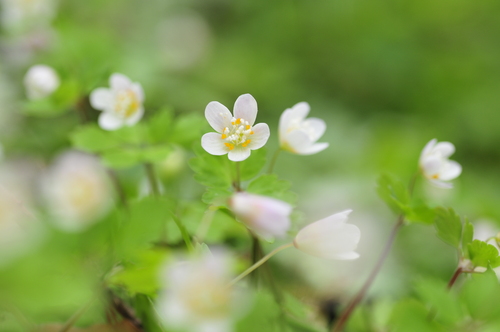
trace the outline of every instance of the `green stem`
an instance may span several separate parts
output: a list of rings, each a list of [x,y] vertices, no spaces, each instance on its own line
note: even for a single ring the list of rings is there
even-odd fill
[[[281,148],[278,148],[274,154],[271,161],[270,166],[269,164],[268,174],[271,174],[273,171],[279,155],[282,150]]]
[[[240,171],[240,162],[235,162],[235,170],[236,170],[234,183],[233,184],[234,189],[238,192],[241,191]]]
[[[149,184],[150,184],[150,188],[154,196],[158,196],[160,195],[157,178],[156,177],[153,165],[150,163],[145,163],[144,165],[146,172]]]
[[[263,264],[273,256],[279,252],[285,249],[293,246],[293,243],[287,243],[275,249],[258,261],[237,277],[231,281],[228,285],[228,287],[232,286],[249,274],[259,267]]]
[[[178,227],[182,235],[182,236],[187,248],[188,248],[188,251],[192,252],[194,251],[194,247],[191,241],[191,239],[188,232],[187,231],[181,221],[177,216],[173,215],[172,214],[172,218]]]

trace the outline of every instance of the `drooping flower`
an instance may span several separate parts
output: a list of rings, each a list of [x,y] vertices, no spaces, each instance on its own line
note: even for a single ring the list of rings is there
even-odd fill
[[[211,127],[218,133],[208,133],[203,136],[201,142],[203,148],[209,153],[213,155],[221,155],[228,154],[228,158],[233,161],[242,161],[248,158],[252,150],[258,149],[265,145],[270,135],[270,131],[267,124],[261,123],[254,125],[257,114],[257,101],[249,94],[245,94],[238,97],[234,106],[234,117],[231,113],[225,106],[218,102],[210,102],[205,109],[205,116]]]
[[[160,319],[165,326],[174,329],[180,329],[192,332],[228,332],[232,331],[234,315],[241,311],[241,302],[233,287],[228,287],[231,277],[229,260],[227,255],[216,251],[200,257],[182,261],[177,261],[167,265],[161,281],[164,285],[165,289],[161,292],[157,301],[157,308]]]
[[[24,83],[28,99],[35,100],[44,98],[49,96],[59,88],[60,82],[59,78],[56,71],[53,68],[46,65],[33,65],[27,72],[24,78]]]
[[[111,75],[109,82],[110,88],[98,88],[92,91],[90,98],[90,102],[93,108],[102,111],[98,121],[100,127],[106,130],[115,130],[120,128],[125,125],[131,126],[137,123],[142,117],[144,113],[143,103],[144,101],[144,93],[140,84],[132,81],[124,75],[116,73]]]
[[[447,159],[455,152],[455,148],[453,144],[449,142],[440,142],[438,143],[436,139],[433,139],[426,144],[421,154],[419,162],[422,173],[431,183],[438,187],[445,188],[452,188],[453,184],[445,182],[455,179],[461,174],[462,168],[460,164],[455,161]]]
[[[305,102],[301,102],[290,108],[285,110],[280,117],[279,125],[280,145],[282,149],[297,154],[307,155],[317,153],[327,148],[330,145],[327,143],[316,143],[319,138],[323,135],[326,129],[326,125],[324,121],[318,118],[311,118],[305,119],[310,110],[309,104]]]
[[[358,258],[359,254],[355,251],[360,239],[360,231],[358,227],[354,225],[346,223],[349,215],[353,210],[345,210],[310,224],[299,231],[295,238],[293,243],[296,248],[308,254],[322,258],[340,260],[350,260]]]
[[[43,187],[44,197],[53,216],[53,221],[56,226],[61,229],[68,232],[75,232],[82,231],[94,223],[110,210],[113,200],[113,195],[105,171],[96,158],[92,156],[82,153],[73,151],[69,151],[60,156],[50,170],[43,183]]]
[[[277,237],[281,238],[285,236],[290,227],[290,214],[293,206],[280,200],[268,197],[246,193],[247,192],[238,192],[232,196],[229,203],[232,210],[238,219],[242,221],[246,226],[260,236],[266,239]]]

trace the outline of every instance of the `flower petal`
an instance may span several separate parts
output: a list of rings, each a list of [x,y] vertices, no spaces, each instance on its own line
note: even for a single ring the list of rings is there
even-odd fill
[[[462,171],[462,167],[461,166],[458,162],[454,161],[448,161],[444,166],[441,171],[439,175],[439,179],[441,180],[448,181],[454,179],[460,175]]]
[[[246,146],[252,150],[258,149],[264,146],[268,140],[268,139],[270,135],[270,130],[268,125],[264,123],[260,123],[256,125],[252,128],[252,129],[254,133],[248,137],[252,141]]]
[[[345,253],[334,255],[332,255],[332,259],[341,260],[353,260],[358,258],[361,256],[356,252],[352,251],[352,252]]]
[[[142,107],[140,107],[134,114],[124,120],[125,124],[126,124],[129,126],[131,126],[137,123],[142,117],[144,113],[144,108]]]
[[[113,99],[113,95],[111,91],[107,88],[97,88],[91,92],[89,100],[92,107],[97,110],[105,110],[109,109],[112,105]]]
[[[104,113],[101,113],[98,119],[99,126],[103,129],[108,130],[115,130],[123,126],[124,122],[123,123],[123,119],[117,117],[112,113],[106,112],[102,112]]]
[[[445,182],[443,181],[430,179],[429,181],[436,187],[444,189],[449,189],[453,188],[453,184],[451,183]]]
[[[322,119],[316,118],[309,118],[302,122],[301,129],[307,132],[310,138],[311,142],[316,142],[324,133],[326,129],[326,123]]]
[[[109,82],[111,89],[116,91],[117,90],[127,89],[131,87],[132,83],[130,79],[126,76],[122,74],[116,73],[115,73],[110,76]]]
[[[440,152],[441,156],[445,157],[446,158],[450,157],[455,151],[455,147],[452,143],[448,142],[438,142],[433,149],[433,151]]]
[[[296,150],[296,153],[302,155],[309,155],[317,153],[322,151],[329,147],[329,143],[323,142],[322,143],[318,143],[301,148]]]
[[[222,140],[221,135],[217,133],[207,133],[202,136],[201,143],[202,147],[209,153],[213,155],[222,155],[226,154],[230,151],[229,148],[224,145],[224,140]]]
[[[145,98],[145,95],[142,87],[141,84],[137,83],[133,83],[131,87],[131,89],[136,95],[140,103],[143,103]]]
[[[294,130],[286,135],[280,142],[281,146],[283,149],[293,153],[300,153],[297,151],[306,151],[313,144],[310,140],[309,135],[303,131],[299,130]]]
[[[432,177],[440,172],[442,166],[443,160],[439,156],[431,155],[430,156],[426,156],[422,159],[421,164],[421,166],[425,176],[430,177]]]
[[[205,112],[205,116],[211,127],[218,132],[221,133],[223,132],[224,128],[231,126],[232,115],[230,111],[225,106],[218,102],[214,101],[209,103],[206,107]]]
[[[421,153],[420,160],[420,162],[422,162],[424,157],[425,156],[430,153],[433,149],[437,142],[437,139],[433,139],[427,143]]]
[[[229,160],[237,162],[242,161],[246,159],[250,156],[251,152],[250,148],[247,147],[237,146],[234,149],[229,151],[228,156]]]
[[[241,118],[249,122],[252,127],[255,122],[258,110],[257,103],[255,99],[251,94],[245,94],[238,97],[235,103],[234,108],[234,118]]]
[[[289,129],[293,114],[294,110],[290,108],[288,109],[287,109],[281,114],[279,122],[279,130],[280,140],[284,140],[283,139],[287,134]]]
[[[298,103],[292,107],[292,118],[295,120],[303,121],[309,113],[310,111],[310,105],[306,102],[300,102]]]

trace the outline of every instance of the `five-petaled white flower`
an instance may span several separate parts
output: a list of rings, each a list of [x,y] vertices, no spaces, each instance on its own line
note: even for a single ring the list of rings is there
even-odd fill
[[[111,75],[109,80],[110,88],[98,88],[92,91],[90,98],[90,102],[93,108],[103,111],[98,120],[100,127],[106,130],[115,130],[120,128],[125,125],[131,126],[137,123],[142,117],[144,113],[143,103],[144,101],[144,93],[140,84],[132,81],[124,75],[116,73]]]
[[[34,100],[41,99],[47,97],[57,90],[60,84],[60,81],[56,71],[53,68],[46,65],[33,65],[27,72],[24,78],[24,83],[28,99]]]
[[[228,287],[231,277],[229,260],[227,255],[223,252],[214,251],[197,258],[192,258],[182,261],[174,261],[166,266],[162,279],[165,289],[161,292],[157,301],[158,314],[164,325],[175,330],[180,329],[191,332],[228,332],[232,331],[233,316],[238,314],[238,309],[244,301],[238,301],[238,295],[233,287]]]
[[[261,123],[254,125],[257,114],[257,101],[249,94],[245,94],[238,97],[234,106],[234,118],[231,113],[225,106],[218,102],[210,102],[205,109],[205,116],[211,126],[218,133],[208,133],[203,136],[201,142],[203,148],[209,153],[213,155],[221,155],[228,154],[229,159],[236,162],[245,160],[250,156],[251,150],[258,149],[265,145],[270,135],[270,131],[267,124]]]
[[[308,254],[322,258],[340,260],[350,260],[358,258],[359,254],[353,250],[356,249],[360,239],[360,231],[357,226],[350,224],[346,224],[348,216],[353,210],[345,210],[315,222],[301,229],[296,236],[293,243],[296,248]]]
[[[443,181],[449,181],[454,179],[461,174],[462,168],[460,164],[455,161],[449,160],[447,159],[455,152],[455,148],[453,144],[449,142],[440,142],[438,143],[436,139],[432,139],[424,148],[421,154],[419,162],[422,173],[431,183],[438,187],[445,188],[452,188],[453,185]]]
[[[311,118],[305,119],[310,110],[309,104],[305,102],[301,102],[290,108],[285,110],[280,117],[279,126],[280,144],[281,148],[290,152],[298,154],[307,155],[316,153],[325,149],[330,145],[327,143],[315,143],[324,133],[326,129],[326,125],[323,120],[316,118]]]
[[[232,210],[238,219],[242,221],[248,228],[252,230],[258,235],[266,239],[270,239],[275,237],[282,238],[285,236],[290,227],[290,214],[293,206],[280,200],[268,197],[246,193],[247,192],[238,192],[233,195],[229,203]]]

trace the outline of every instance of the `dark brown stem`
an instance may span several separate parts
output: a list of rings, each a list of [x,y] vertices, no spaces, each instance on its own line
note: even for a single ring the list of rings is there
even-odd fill
[[[400,215],[397,220],[397,221],[392,230],[388,240],[384,248],[382,253],[372,271],[362,287],[343,312],[338,321],[333,327],[332,332],[340,332],[343,328],[350,316],[354,310],[364,297],[366,293],[375,279],[387,257],[394,242],[397,233],[404,222],[404,216]]]
[[[458,267],[457,269],[451,278],[448,284],[448,289],[451,289],[452,287],[455,283],[460,275],[464,272],[462,267]]]

